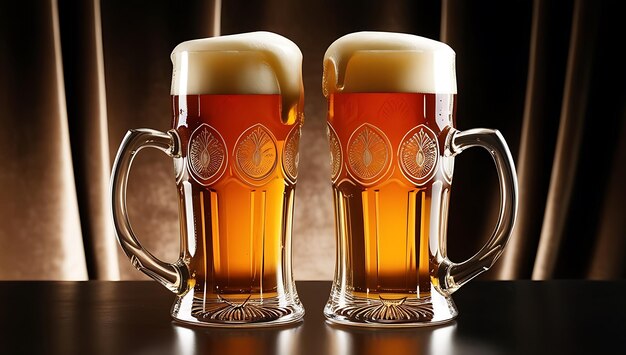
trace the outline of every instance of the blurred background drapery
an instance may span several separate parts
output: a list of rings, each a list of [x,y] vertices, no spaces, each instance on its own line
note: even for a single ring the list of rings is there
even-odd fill
[[[623,278],[626,274],[626,218],[623,207],[626,194],[626,61],[619,47],[625,34],[623,1],[498,1],[494,0],[394,1],[267,0],[121,1],[26,0],[0,3],[0,268],[0,279],[144,279],[144,275],[133,269],[117,245],[110,220],[108,185],[112,160],[126,129],[145,127],[167,130],[171,119],[170,81],[171,71],[170,52],[178,42],[196,38],[259,30],[274,31],[295,41],[304,54],[305,114],[293,236],[294,272],[296,279],[332,279],[335,247],[328,147],[325,134],[326,103],[321,91],[322,59],[325,50],[336,38],[353,31],[370,30],[406,32],[444,41],[457,51],[458,101],[457,128],[487,127],[500,129],[509,143],[518,169],[521,208],[514,234],[503,257],[484,278],[498,279],[533,278]],[[139,157],[130,177],[128,202],[132,224],[147,249],[165,260],[176,261],[179,251],[178,213],[171,161],[157,153],[147,152]],[[448,233],[450,258],[459,261],[477,251],[494,227],[499,194],[493,164],[485,153],[469,151],[456,160]]]

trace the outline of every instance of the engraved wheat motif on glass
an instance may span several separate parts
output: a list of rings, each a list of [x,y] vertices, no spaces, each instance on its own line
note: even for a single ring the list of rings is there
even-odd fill
[[[253,179],[260,180],[268,176],[273,170],[275,166],[277,152],[275,142],[263,126],[258,125],[248,130],[249,133],[242,139],[239,142],[236,149],[236,154],[237,165],[244,174]]]
[[[283,154],[283,161],[284,169],[289,178],[294,182],[297,177],[297,169],[299,161],[299,142],[301,134],[301,125],[295,126],[288,135],[285,141],[285,146]]]
[[[435,169],[438,157],[438,153],[436,137],[431,130],[424,126],[418,126],[417,132],[407,135],[401,145],[400,154],[400,160],[401,166],[404,172],[419,183],[425,183],[432,175]]]
[[[387,166],[389,161],[389,148],[384,138],[374,128],[367,125],[363,125],[353,134],[349,143],[348,152],[348,163],[353,173],[359,178],[366,180],[371,180],[377,178],[382,173]]]
[[[332,128],[327,124],[327,133],[330,149],[330,156],[331,176],[332,180],[336,179],[341,170],[342,158],[341,148],[339,140],[336,134]]]
[[[217,173],[224,162],[225,156],[225,150],[221,141],[212,134],[207,127],[202,127],[200,131],[192,137],[189,154],[189,158],[192,170],[196,175],[205,180],[209,179]]]

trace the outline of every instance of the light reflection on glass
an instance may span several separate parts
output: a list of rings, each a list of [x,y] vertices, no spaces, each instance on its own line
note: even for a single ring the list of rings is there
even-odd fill
[[[352,328],[327,324],[326,329],[327,335],[330,340],[328,354],[357,354],[362,355],[390,353],[394,355],[415,354],[449,354],[453,352],[454,342],[454,336],[456,329],[456,321],[447,325],[437,327],[392,329],[372,328]]]
[[[274,327],[270,328],[243,329],[229,328],[190,328],[173,324],[176,336],[174,353],[183,355],[218,354],[248,354],[252,353],[261,355],[266,354],[288,355],[297,353],[298,339],[302,326],[283,328]]]
[[[175,347],[177,353],[182,354],[195,354],[196,346],[195,338],[195,334],[193,330],[184,327],[174,326],[176,334],[176,338]]]

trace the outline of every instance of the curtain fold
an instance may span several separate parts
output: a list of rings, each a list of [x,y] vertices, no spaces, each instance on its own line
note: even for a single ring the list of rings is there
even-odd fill
[[[88,274],[90,279],[118,280],[119,276],[117,248],[109,215],[110,207],[109,180],[111,161],[109,155],[109,144],[101,28],[100,19],[100,4],[98,0],[84,1],[68,1],[60,0],[59,5],[60,29],[66,98],[74,174],[74,181],[77,192],[80,217]]]
[[[516,226],[500,263],[496,264],[494,272],[502,279],[530,278],[532,275],[536,252],[539,241],[550,180],[550,175],[555,149],[555,137],[557,137],[560,112],[564,86],[573,7],[571,3],[559,3],[541,0],[535,0],[533,4],[532,25],[529,53],[529,65],[525,96],[524,112],[518,157],[516,161],[519,184],[519,210]]]
[[[544,279],[549,278],[553,275],[567,221],[567,212],[572,196],[583,131],[591,71],[591,61],[595,43],[594,39],[597,28],[598,14],[599,7],[597,2],[587,2],[577,1],[574,7],[572,29],[560,121],[555,153],[545,211],[538,249],[532,276],[533,279]]]
[[[0,132],[1,169],[0,174],[0,214],[2,218],[0,225],[0,279],[47,279],[80,280],[87,279],[87,272],[72,161],[61,55],[57,1],[39,2],[1,2],[0,7],[0,21],[2,28],[0,32],[0,70],[2,74],[0,89],[0,114],[2,125]]]
[[[135,128],[150,128],[166,131],[171,127],[172,109],[170,90],[172,67],[170,53],[177,44],[186,40],[216,35],[215,10],[219,5],[219,0],[195,0],[182,3],[170,1],[152,1],[148,4],[144,1],[101,1],[103,56],[106,91],[110,156],[115,157],[119,145],[127,130]],[[127,200],[130,220],[139,240],[147,250],[166,261],[173,262],[177,260],[180,252],[180,229],[178,219],[178,199],[174,177],[173,164],[170,158],[156,150],[146,149],[141,152],[134,161],[129,179]],[[118,245],[120,275],[122,279],[143,279],[148,278],[133,267]]]
[[[482,279],[623,278],[626,274],[626,222],[622,205],[626,197],[626,58],[619,50],[624,32],[625,2],[582,0],[556,2],[541,0],[346,1],[230,0],[196,0],[180,3],[170,1],[30,0],[0,2],[0,186],[0,279],[106,280],[147,278],[132,267],[116,243],[109,214],[109,177],[112,160],[127,129],[147,127],[166,131],[171,125],[171,65],[169,54],[176,44],[189,39],[258,30],[274,31],[291,39],[302,49],[305,109],[293,236],[293,266],[296,279],[332,279],[335,259],[334,219],[326,137],[326,102],[321,90],[323,52],[336,38],[353,31],[373,30],[411,33],[447,42],[457,52],[457,128],[487,127],[500,129],[510,146],[518,171],[520,196],[518,221],[503,257]],[[179,258],[178,205],[171,160],[157,151],[141,151],[130,176],[128,202],[131,222],[144,247],[168,262]],[[488,154],[470,149],[456,160],[448,233],[450,259],[458,262],[471,256],[485,241],[495,225],[499,203],[496,174]]]
[[[520,148],[520,133],[523,126],[525,100],[529,71],[529,51],[531,43],[531,27],[533,15],[532,2],[526,1],[500,2],[502,1],[443,1],[443,13],[447,16],[441,20],[445,27],[443,41],[449,44],[456,52],[457,96],[456,127],[461,130],[484,127],[498,129],[505,138],[517,165]],[[469,149],[455,159],[453,184],[451,190],[447,243],[449,257],[454,263],[466,260],[479,250],[491,234],[496,224],[499,208],[499,189],[496,171],[491,156],[481,149]],[[495,270],[479,276],[483,279],[493,279],[499,276]],[[499,259],[497,267],[503,262]]]
[[[626,69],[623,64],[626,58],[617,45],[623,41],[624,28],[622,15],[626,10],[625,2],[601,1],[592,3],[597,9],[588,9],[589,4],[583,7],[587,16],[596,16],[595,27],[584,39],[593,42],[590,67],[585,69],[590,71],[589,87],[581,140],[572,198],[570,202],[563,235],[554,271],[550,277],[574,278],[585,277],[599,260],[594,257],[602,258],[623,259],[625,251],[624,246],[624,206],[619,201],[626,199],[626,192],[621,179],[621,184],[611,182],[620,171],[625,161],[615,160],[624,155],[622,141],[625,137],[621,135],[626,107],[626,86],[619,84],[626,81]],[[593,253],[600,238],[611,238],[603,242],[610,245],[611,251],[604,256]],[[624,274],[624,270],[616,264],[615,270],[601,277],[606,278]]]
[[[619,130],[618,143],[612,163],[612,169],[600,213],[601,219],[592,257],[588,278],[601,280],[622,278],[626,270],[626,265],[624,258],[626,247],[626,220],[623,208],[615,208],[623,205],[626,194],[626,152],[626,108],[622,107],[618,113],[621,119],[621,126]]]

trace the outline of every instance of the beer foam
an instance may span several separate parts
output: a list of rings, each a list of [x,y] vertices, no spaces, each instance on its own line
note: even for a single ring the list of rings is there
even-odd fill
[[[386,32],[357,32],[340,37],[328,47],[324,57],[323,91],[325,96],[335,92],[387,92],[448,93],[452,94],[457,92],[455,68],[455,52],[447,44],[415,35]]]
[[[253,32],[192,40],[181,43],[174,48],[171,55],[173,70],[171,95],[234,94],[282,94],[282,116],[284,122],[293,122],[303,109],[302,54],[297,45],[285,37],[269,32]]]

